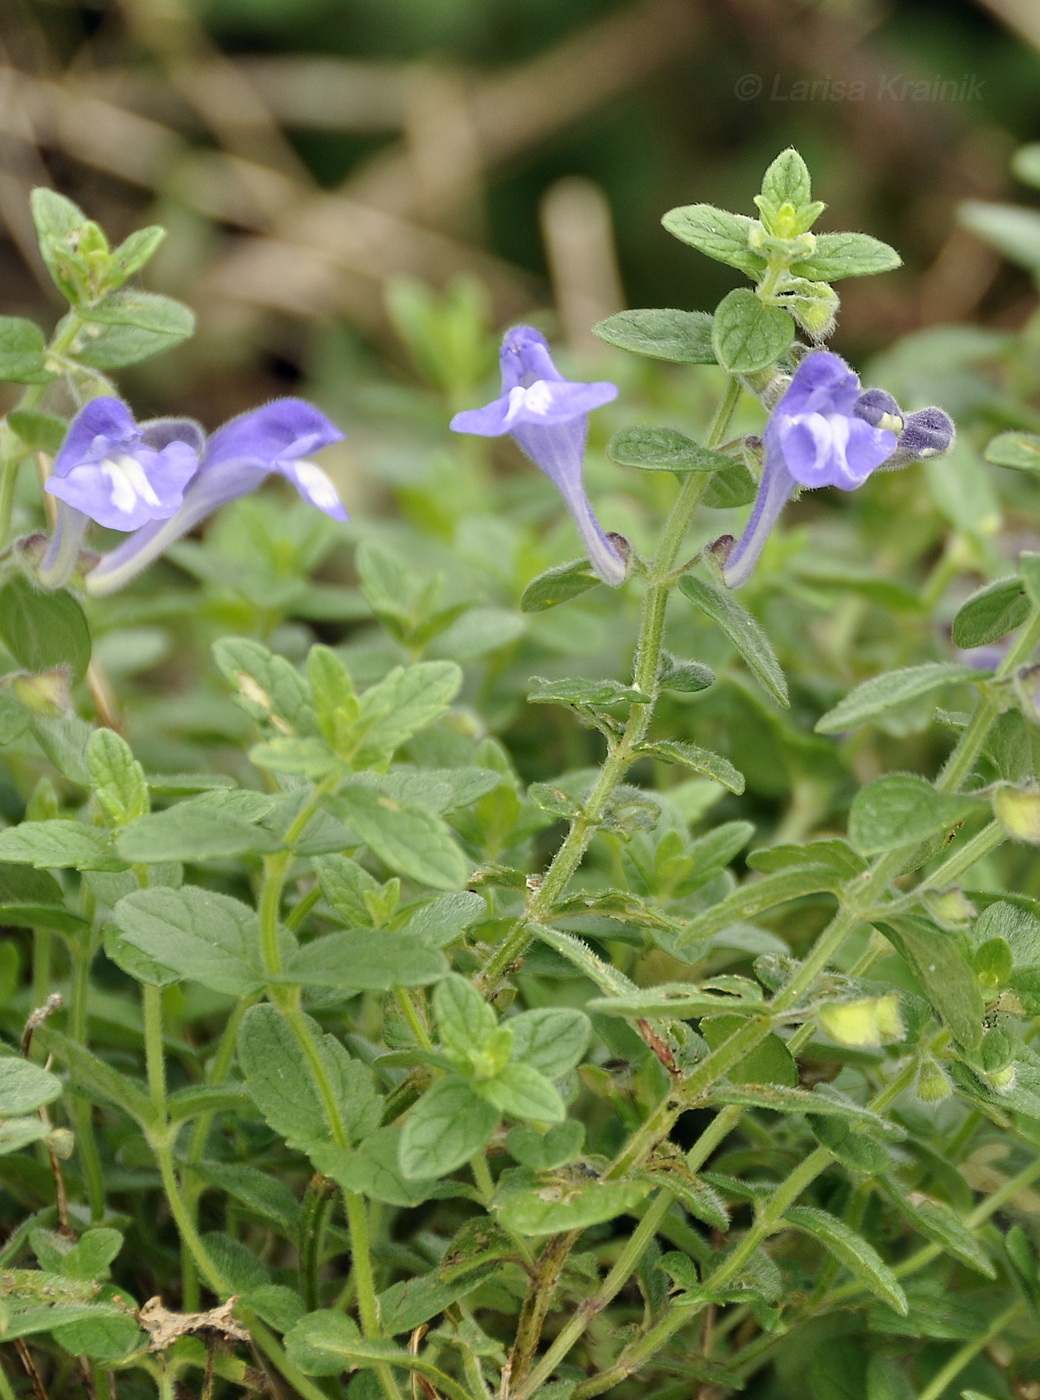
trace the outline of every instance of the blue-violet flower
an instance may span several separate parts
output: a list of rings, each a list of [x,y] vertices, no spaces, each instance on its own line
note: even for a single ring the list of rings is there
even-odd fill
[[[126,405],[114,398],[95,398],[74,419],[45,488],[59,499],[58,520],[39,578],[46,586],[57,587],[68,578],[89,520],[130,533],[127,539],[99,562],[84,579],[87,592],[98,597],[119,589],[216,508],[254,489],[274,471],[292,482],[303,499],[338,521],[348,518],[329,477],[307,457],[321,448],[342,439],[343,434],[312,405],[295,398],[280,399],[229,421],[208,440],[199,425],[188,419],[157,419],[137,425]]]
[[[589,412],[616,399],[618,387],[610,382],[579,383],[567,380],[554,365],[545,337],[531,327],[517,326],[506,333],[500,352],[502,395],[483,408],[457,413],[450,422],[453,431],[491,437],[510,434],[529,458],[555,483],[573,517],[594,571],[602,581],[615,587],[625,581],[628,562],[597,522],[583,485],[583,461]]]
[[[785,503],[801,487],[835,486],[847,491],[857,488],[878,468],[888,469],[947,451],[954,438],[954,424],[942,410],[932,407],[904,417],[895,399],[882,389],[861,390],[859,378],[839,356],[826,351],[816,351],[801,362],[783,396],[774,407],[764,433],[765,460],[757,498],[745,532],[723,558],[723,582],[734,589],[748,580]]]

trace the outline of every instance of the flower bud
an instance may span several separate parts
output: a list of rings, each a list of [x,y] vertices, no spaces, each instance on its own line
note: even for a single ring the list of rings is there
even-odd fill
[[[955,426],[951,417],[940,408],[929,407],[908,415],[899,443],[899,448],[914,458],[930,458],[945,453],[952,446],[955,435]]]
[[[70,713],[72,708],[70,692],[70,672],[67,666],[62,665],[39,673],[19,672],[5,677],[3,683],[8,686],[18,701],[34,714],[46,718],[59,718]]]
[[[1040,845],[1040,784],[1031,779],[1018,786],[1003,784],[995,788],[992,794],[992,802],[994,813],[1007,833],[1014,839]]]
[[[880,997],[828,1004],[820,1007],[817,1016],[822,1029],[834,1040],[841,1044],[853,1046],[877,1046],[903,1040],[906,1034],[899,1011],[899,995],[894,993]]]
[[[977,913],[976,908],[959,888],[954,887],[941,891],[927,891],[924,896],[924,904],[931,917],[944,929],[968,928]]]
[[[937,1061],[929,1057],[921,1062],[914,1090],[920,1100],[931,1103],[939,1102],[951,1096],[952,1086],[947,1076]]]

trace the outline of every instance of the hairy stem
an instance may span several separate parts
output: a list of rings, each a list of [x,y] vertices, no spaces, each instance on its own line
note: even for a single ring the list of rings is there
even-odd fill
[[[706,473],[688,473],[668,516],[645,591],[634,665],[634,687],[650,697],[649,702],[634,704],[622,735],[611,747],[594,786],[555,855],[525,911],[476,978],[476,985],[487,994],[493,991],[530,942],[527,923],[546,920],[580,864],[600,824],[610,796],[636,758],[638,745],[647,737],[657,696],[667,601],[675,581],[670,578],[696,508],[709,480]],[[741,393],[739,381],[730,379],[705,440],[710,449],[722,442]]]

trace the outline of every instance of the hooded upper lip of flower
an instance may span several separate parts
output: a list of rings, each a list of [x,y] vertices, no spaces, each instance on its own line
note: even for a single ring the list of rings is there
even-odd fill
[[[486,407],[455,414],[450,425],[454,431],[486,436],[511,435],[529,458],[554,481],[573,517],[593,568],[602,581],[615,586],[625,581],[627,562],[599,525],[585,492],[582,474],[588,412],[617,398],[617,386],[609,382],[581,383],[567,380],[554,365],[546,339],[530,326],[517,326],[505,334],[500,354],[502,393]]]
[[[203,442],[202,430],[186,419],[181,433],[174,439],[162,430],[169,426],[165,419],[138,426],[126,404],[115,398],[104,397],[91,400],[74,418],[45,487],[49,493],[109,528],[130,532],[152,520],[170,518],[181,506],[185,488],[198,471]]]
[[[53,587],[67,580],[75,561],[72,542],[83,535],[88,517],[110,528],[130,532],[127,539],[101,561],[85,580],[89,594],[115,592],[214,509],[256,488],[271,471],[288,478],[305,500],[336,520],[348,519],[331,480],[307,456],[345,436],[321,412],[301,399],[278,399],[228,422],[208,440],[199,425],[188,419],[156,419],[138,425],[126,403],[106,396],[90,401],[74,418],[45,488],[61,502],[51,548],[40,570],[41,581]]]
[[[764,434],[765,460],[757,499],[743,536],[728,551],[723,564],[723,579],[731,589],[742,585],[750,575],[787,499],[800,487],[834,486],[847,491],[857,488],[878,468],[901,466],[916,458],[936,455],[948,449],[955,435],[952,420],[940,409],[929,407],[905,418],[894,398],[882,389],[862,390],[857,376],[841,358],[828,351],[816,351],[803,359],[771,414]]]

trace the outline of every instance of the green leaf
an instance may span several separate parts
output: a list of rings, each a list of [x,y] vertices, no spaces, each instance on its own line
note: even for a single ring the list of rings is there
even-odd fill
[[[753,276],[761,274],[767,268],[765,259],[751,251],[748,240],[751,229],[758,222],[745,216],[730,213],[706,204],[694,204],[673,209],[663,216],[662,223],[666,230],[678,239],[708,256]]]
[[[25,1309],[12,1314],[4,1327],[3,1338],[5,1343],[23,1337],[46,1332],[56,1332],[67,1324],[82,1322],[95,1322],[104,1319],[126,1323],[128,1319],[124,1310],[112,1304],[56,1304]]]
[[[34,1064],[13,1056],[2,1056],[0,1060],[0,1117],[5,1118],[28,1114],[57,1099],[62,1093],[62,1082],[54,1075]]]
[[[365,692],[361,698],[356,730],[362,741],[354,753],[354,764],[359,767],[380,765],[389,761],[396,749],[421,730],[426,728],[446,712],[462,684],[462,672],[456,663],[449,661],[430,661],[403,668],[398,666],[382,681]]]
[[[953,621],[952,636],[955,645],[965,649],[987,645],[1001,639],[1020,625],[1029,616],[1030,606],[1022,580],[1015,575],[988,584],[979,589],[961,605]]]
[[[99,1362],[119,1362],[140,1348],[147,1339],[132,1315],[126,1311],[133,1307],[133,1300],[117,1288],[108,1286],[98,1290],[96,1304],[121,1307],[119,1312],[113,1313],[106,1307],[97,1307],[93,1315],[51,1329],[51,1337],[66,1353],[76,1356],[84,1356]]]
[[[798,1068],[790,1051],[784,1041],[777,1035],[770,1033],[727,1072],[727,1077],[735,1083],[772,1084],[794,1087],[798,1081]],[[700,1032],[712,1051],[719,1048],[742,1026],[741,1018],[728,1010],[723,1014],[703,1017],[700,1022]]]
[[[696,985],[684,983],[663,983],[616,997],[590,999],[586,1004],[588,1011],[597,1014],[624,1017],[628,1019],[663,1018],[679,1020],[730,1012],[747,1016],[761,1016],[769,1010],[763,999],[743,999],[708,989],[702,991]]]
[[[400,1348],[388,1338],[363,1338],[352,1320],[337,1313],[323,1311],[309,1314],[301,1319],[285,1337],[289,1359],[308,1375],[332,1375],[357,1367],[392,1365],[417,1374],[429,1381],[432,1390],[450,1400],[468,1400],[469,1392],[428,1361]]]
[[[269,1126],[292,1147],[306,1152],[316,1144],[330,1144],[331,1137],[324,1106],[307,1061],[290,1027],[272,1005],[260,1005],[250,1008],[243,1019],[238,1038],[238,1056],[248,1092]],[[314,1046],[332,1090],[336,1110],[352,1142],[377,1129],[381,1116],[381,1102],[375,1091],[369,1069],[349,1056],[345,1048],[331,1035],[324,1034],[308,1016],[306,1021]]]
[[[907,774],[889,774],[870,783],[856,794],[849,815],[849,838],[853,846],[861,855],[868,856],[920,842],[956,826],[980,806],[980,799],[943,793],[919,776]]]
[[[576,1177],[551,1190],[539,1188],[511,1193],[504,1198],[497,1217],[505,1228],[527,1236],[541,1236],[583,1229],[630,1212],[643,1200],[652,1188],[651,1181],[610,1182]]]
[[[506,1023],[514,1035],[513,1058],[537,1070],[550,1080],[557,1080],[574,1068],[582,1059],[588,1044],[591,1028],[588,1017],[578,1010],[560,1007],[535,1009],[510,1017]]]
[[[989,463],[1014,470],[1030,473],[1040,472],[1040,435],[1026,432],[1006,431],[991,439],[984,453],[985,460]]]
[[[681,432],[670,428],[635,427],[621,430],[613,434],[606,447],[606,455],[621,465],[651,471],[669,471],[679,474],[724,470],[734,466],[733,458],[703,447]]]
[[[126,741],[112,729],[102,727],[93,733],[87,746],[87,762],[93,788],[98,801],[111,821],[119,825],[124,825],[149,812],[149,794],[144,772]]]
[[[40,328],[33,322],[17,317],[0,316],[0,380],[28,384],[43,384],[54,378],[55,374],[46,368],[47,354],[46,341]]]
[[[351,1365],[353,1358],[353,1345],[360,1340],[360,1333],[356,1323],[343,1313],[326,1310],[307,1314],[284,1337],[286,1352],[291,1364],[307,1375],[330,1376],[339,1375]]]
[[[507,1148],[517,1162],[534,1170],[551,1171],[572,1161],[581,1149],[585,1133],[584,1125],[573,1119],[566,1119],[552,1125],[544,1132],[528,1124],[521,1124],[511,1129],[507,1136]]]
[[[750,373],[774,364],[794,340],[796,326],[790,315],[780,307],[768,305],[747,288],[739,288],[728,293],[719,304],[714,314],[712,336],[716,359],[731,374]]]
[[[241,638],[224,638],[213,645],[213,655],[218,667],[235,692],[236,703],[257,721],[269,721],[282,734],[293,732],[315,736],[318,732],[307,683],[290,663],[256,642]]]
[[[68,284],[61,267],[60,254],[74,250],[78,242],[78,235],[86,220],[85,213],[71,201],[54,191],[44,187],[33,189],[30,198],[31,208],[43,260],[56,286],[66,296]]]
[[[399,1153],[402,1128],[389,1125],[369,1133],[354,1150],[345,1152],[330,1145],[310,1147],[310,1156],[316,1168],[346,1189],[364,1195],[372,1200],[395,1206],[414,1207],[433,1197],[452,1193],[450,1184],[427,1178],[408,1181],[402,1174],[399,1165]]]
[[[173,970],[178,976],[231,996],[248,996],[264,986],[264,976],[259,964],[259,922],[252,908],[230,897],[189,885],[176,889],[158,887],[140,890],[123,897],[114,908],[114,917],[125,941],[161,966]]]
[[[266,1172],[244,1164],[219,1162],[204,1159],[193,1168],[205,1180],[218,1187],[266,1219],[273,1221],[285,1232],[296,1230],[302,1215],[301,1206],[292,1192],[282,1181]]]
[[[9,744],[21,736],[29,726],[32,716],[28,710],[4,691],[0,689],[0,747]]]
[[[379,1294],[379,1312],[383,1329],[391,1336],[405,1332],[411,1332],[418,1326],[439,1314],[475,1287],[479,1279],[472,1276],[456,1283],[444,1283],[435,1272],[404,1280],[389,1287]]]
[[[750,919],[780,904],[811,894],[825,892],[836,893],[841,886],[841,878],[830,865],[811,864],[786,868],[742,886],[689,922],[677,940],[677,949],[682,950],[732,925]]]
[[[809,1114],[807,1121],[816,1140],[840,1163],[851,1170],[872,1177],[883,1175],[892,1168],[892,1159],[883,1146],[849,1122],[831,1117],[819,1117]]]
[[[506,1064],[498,1074],[488,1078],[478,1078],[468,1081],[472,1090],[495,1107],[500,1112],[517,1119],[548,1123],[563,1121],[566,1117],[566,1108],[558,1092],[549,1080],[530,1065],[513,1061]]]
[[[133,232],[112,251],[112,266],[108,279],[109,286],[114,290],[144,266],[152,257],[166,236],[166,230],[159,226],[147,226]]]
[[[765,690],[782,706],[789,707],[787,684],[769,640],[759,624],[735,597],[688,573],[680,580],[679,587],[681,592],[719,626],[736,648]]]
[[[586,943],[575,936],[536,922],[529,922],[526,927],[530,933],[572,963],[581,975],[585,976],[607,996],[624,996],[638,991],[634,983],[621,972],[595,955]]]
[[[595,708],[619,704],[650,703],[650,697],[632,687],[625,686],[612,679],[594,680],[582,678],[567,678],[551,680],[536,676],[531,678],[531,683],[535,688],[528,695],[529,702],[535,704],[572,704]]]
[[[817,838],[801,844],[787,843],[751,851],[747,858],[747,864],[752,870],[768,873],[807,863],[828,865],[843,880],[852,878],[864,871],[867,866],[866,861],[854,851],[844,838]]]
[[[960,937],[945,931],[929,921],[915,916],[890,917],[878,926],[908,964],[940,1018],[959,1043],[968,1049],[976,1049],[982,1041],[984,1002],[970,959]]]
[[[419,883],[438,889],[455,889],[466,882],[471,867],[445,822],[427,809],[399,802],[371,788],[359,785],[348,785],[334,798],[326,799],[330,810],[348,824],[370,848],[390,869]]]
[[[93,1227],[84,1232],[78,1241],[62,1259],[62,1273],[67,1277],[80,1280],[93,1280],[106,1275],[109,1264],[118,1256],[123,1244],[123,1235],[117,1230],[106,1227]]]
[[[654,358],[680,363],[709,364],[715,361],[711,338],[712,317],[708,313],[662,308],[626,310],[615,314],[591,327],[593,334],[610,345]]]
[[[487,905],[482,897],[470,889],[454,890],[448,895],[440,895],[422,904],[410,915],[404,930],[409,938],[417,938],[435,948],[443,948],[461,936],[464,931],[487,913]]]
[[[884,242],[865,234],[853,232],[816,234],[816,249],[811,257],[790,268],[793,275],[817,281],[830,282],[851,276],[874,275],[892,270],[902,265],[902,260],[896,251]]]
[[[791,1206],[785,1213],[787,1223],[816,1239],[873,1294],[902,1316],[906,1316],[909,1310],[906,1296],[896,1277],[877,1252],[865,1239],[843,1222],[825,1211],[810,1207]]]
[[[986,678],[986,674],[975,668],[957,663],[930,662],[874,677],[862,683],[853,690],[836,706],[821,717],[815,725],[816,733],[833,734],[864,724],[889,710],[937,689],[954,684],[978,682]]]
[[[520,610],[525,613],[536,613],[545,611],[565,603],[597,586],[601,581],[592,570],[587,558],[554,567],[535,577],[525,588],[520,600]]]
[[[745,778],[726,758],[693,744],[677,740],[662,740],[637,745],[637,752],[644,756],[687,767],[712,779],[735,794],[743,794],[745,787]]]
[[[195,316],[187,306],[169,297],[137,290],[115,292],[94,307],[79,307],[79,314],[87,322],[77,338],[74,354],[77,360],[90,367],[105,370],[131,365],[176,345],[193,334],[195,327]]]
[[[829,1084],[816,1084],[811,1091],[789,1085],[742,1082],[738,1085],[721,1083],[711,1087],[710,1096],[712,1103],[769,1109],[779,1113],[808,1113],[817,1118],[832,1117],[844,1120],[862,1128],[873,1136],[893,1141],[902,1141],[907,1135],[905,1129],[855,1102]]]
[[[47,1052],[57,1055],[67,1067],[75,1085],[91,1097],[115,1104],[144,1127],[150,1126],[156,1119],[155,1109],[147,1095],[134,1082],[74,1041],[45,1024],[37,1030],[34,1037]]]
[[[432,1005],[442,1042],[447,1049],[464,1059],[475,1053],[479,1054],[498,1030],[498,1021],[495,1013],[471,983],[461,976],[455,974],[441,981],[433,993]]]
[[[696,661],[684,661],[673,658],[665,664],[659,677],[659,683],[662,688],[677,693],[697,693],[714,685],[716,678],[714,672],[708,667]]]
[[[957,207],[958,221],[1013,262],[1031,270],[1040,266],[1040,212],[1030,208],[976,200],[963,200]]]
[[[63,443],[68,427],[67,421],[55,415],[37,411],[16,409],[7,414],[7,424],[28,450],[44,452],[52,456],[56,455]]]
[[[82,679],[90,662],[91,642],[89,628],[84,613],[71,594],[63,590],[47,593],[36,591],[24,575],[16,574],[0,590],[0,639],[19,665],[31,672],[41,672],[63,665],[67,667],[74,682]]]
[[[395,987],[413,987],[427,985],[445,976],[450,968],[447,959],[437,950],[407,934],[356,928],[350,932],[332,933],[305,945],[287,964],[283,976],[271,980],[307,986],[341,989],[387,991]]]
[[[737,462],[728,468],[713,474],[701,499],[701,505],[714,509],[735,509],[747,504],[756,498],[758,487],[757,483],[745,464]]]
[[[344,856],[332,854],[315,858],[314,865],[324,899],[352,925],[365,927],[372,920],[372,913],[365,896],[377,897],[382,889],[380,883],[355,861]]]
[[[116,850],[131,864],[155,864],[173,860],[187,862],[219,860],[274,852],[282,848],[281,838],[274,833],[197,798],[136,819],[121,831],[116,838]]]
[[[438,1082],[416,1103],[405,1122],[401,1136],[399,1161],[402,1174],[408,1179],[438,1178],[455,1170],[484,1147],[499,1123],[500,1113],[494,1106],[477,1095],[469,1083],[453,1075]]]
[[[919,1232],[940,1245],[946,1252],[976,1272],[990,1279],[996,1278],[995,1266],[980,1243],[972,1232],[947,1203],[927,1199],[912,1202],[901,1183],[892,1180],[885,1183],[885,1192],[889,1200]]]
[[[81,870],[122,871],[128,864],[116,855],[106,832],[74,821],[53,819],[46,821],[28,821],[0,831],[0,861],[31,865],[38,869],[75,868]]]
[[[1029,551],[1021,551],[1018,558],[1018,567],[1020,576],[1027,595],[1034,609],[1040,610],[1040,553]]]
[[[711,1186],[692,1174],[683,1159],[667,1157],[652,1166],[647,1173],[653,1185],[666,1185],[695,1218],[703,1221],[718,1230],[726,1231],[730,1223],[730,1215],[720,1194]],[[692,1263],[685,1256],[681,1256],[688,1263]]]
[[[780,153],[768,167],[763,178],[762,193],[769,201],[778,206],[786,202],[792,204],[796,211],[811,201],[811,180],[808,168],[804,160],[796,149],[789,147]]]

